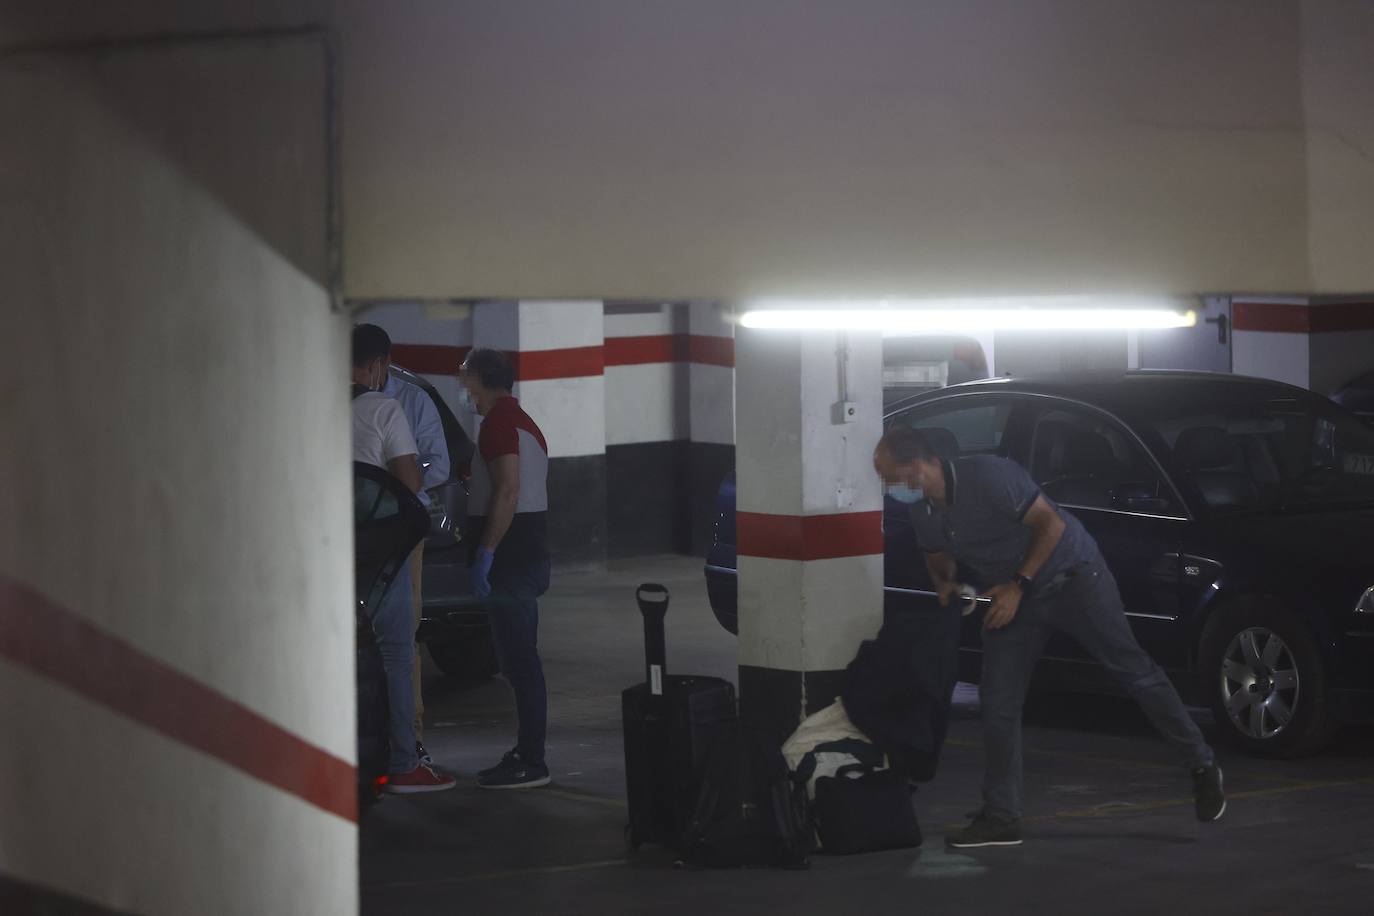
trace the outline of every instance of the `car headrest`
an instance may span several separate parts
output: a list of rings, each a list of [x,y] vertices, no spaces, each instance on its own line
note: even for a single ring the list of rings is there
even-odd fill
[[[952,459],[959,457],[961,453],[961,449],[957,439],[953,433],[946,428],[938,427],[925,427],[917,430],[936,454],[941,458]]]
[[[1075,428],[1070,424],[1051,420],[1040,423],[1035,432],[1035,452],[1033,463],[1038,472],[1046,476],[1054,476],[1062,473],[1062,468]]]
[[[1235,441],[1225,430],[1215,427],[1197,427],[1181,430],[1174,446],[1174,458],[1183,470],[1204,470],[1224,468],[1233,464],[1237,457],[1237,446]]]

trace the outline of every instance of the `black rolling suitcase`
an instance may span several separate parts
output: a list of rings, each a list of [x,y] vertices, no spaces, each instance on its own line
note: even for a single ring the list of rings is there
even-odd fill
[[[622,710],[629,817],[627,837],[632,848],[646,842],[678,848],[695,809],[699,770],[717,732],[736,720],[735,691],[731,682],[718,678],[666,674],[664,624],[669,598],[666,587],[645,583],[635,593],[645,622],[646,682],[622,691]]]

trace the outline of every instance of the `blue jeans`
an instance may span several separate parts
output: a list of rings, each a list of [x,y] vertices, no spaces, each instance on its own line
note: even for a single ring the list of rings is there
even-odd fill
[[[412,675],[415,630],[412,611],[411,565],[408,561],[402,564],[399,572],[375,609],[372,624],[386,674],[389,702],[390,724],[390,750],[389,771],[394,774],[410,772],[418,766],[414,725],[415,708]]]
[[[541,580],[537,571],[503,570],[491,576],[492,592],[488,602],[488,613],[495,646],[502,673],[506,676],[514,692],[519,726],[516,750],[522,761],[535,765],[544,765],[547,724],[547,694],[541,660],[537,648],[538,622],[538,597],[547,585],[547,575]]]
[[[980,698],[987,768],[983,787],[984,811],[1000,818],[1019,819],[1022,812],[1022,711],[1031,674],[1052,629],[1069,634],[1096,659],[1142,708],[1153,725],[1174,748],[1181,763],[1190,768],[1212,765],[1213,754],[1165,673],[1138,644],[1126,618],[1116,582],[1105,565],[1087,564],[1053,594],[1034,594],[1023,601],[1013,622],[1001,630],[984,631]]]

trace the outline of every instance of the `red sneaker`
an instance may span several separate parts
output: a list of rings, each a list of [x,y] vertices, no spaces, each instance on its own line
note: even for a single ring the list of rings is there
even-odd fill
[[[407,773],[389,775],[384,791],[394,794],[411,794],[443,791],[451,789],[457,784],[453,777],[438,772],[422,762],[413,770]]]

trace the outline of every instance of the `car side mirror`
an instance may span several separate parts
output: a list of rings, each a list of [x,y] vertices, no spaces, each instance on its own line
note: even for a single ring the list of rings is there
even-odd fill
[[[1146,482],[1127,482],[1118,487],[1113,499],[1114,507],[1125,511],[1146,512],[1157,512],[1167,510],[1170,506],[1169,500],[1158,495],[1158,484]]]

